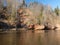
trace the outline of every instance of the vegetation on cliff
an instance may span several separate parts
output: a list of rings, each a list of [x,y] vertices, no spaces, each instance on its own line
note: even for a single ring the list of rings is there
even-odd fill
[[[37,3],[37,2],[32,2],[28,5],[25,2],[25,0],[22,1],[22,3],[18,3],[18,2],[16,2],[16,0],[15,1],[12,1],[12,0],[6,0],[7,3],[7,5],[5,6],[3,5],[3,3],[0,4],[0,20],[2,19],[2,20],[6,20],[6,22],[3,22],[7,24],[12,26],[21,28],[20,27],[24,27],[26,28],[29,27],[30,25],[43,25],[48,27],[56,27],[57,25],[60,24],[60,21],[59,20],[60,20],[60,9],[57,7],[54,10],[49,5],[44,5],[40,3]],[[2,22],[1,20],[0,22]],[[3,25],[2,25],[3,28]],[[2,0],[3,1],[3,0]],[[0,24],[1,25],[1,24]]]

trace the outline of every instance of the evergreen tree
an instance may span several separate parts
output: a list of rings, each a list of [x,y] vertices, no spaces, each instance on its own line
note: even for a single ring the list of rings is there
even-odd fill
[[[59,15],[59,7],[58,6],[55,8],[55,12],[58,17]]]

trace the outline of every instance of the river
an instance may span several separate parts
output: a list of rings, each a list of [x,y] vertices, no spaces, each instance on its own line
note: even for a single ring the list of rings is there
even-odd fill
[[[0,45],[60,45],[60,30],[58,30],[56,31],[57,30],[53,31],[55,30],[45,30],[47,31],[42,30],[38,30],[34,31],[30,30],[22,31],[24,30],[20,31],[10,31],[4,32],[0,32]]]

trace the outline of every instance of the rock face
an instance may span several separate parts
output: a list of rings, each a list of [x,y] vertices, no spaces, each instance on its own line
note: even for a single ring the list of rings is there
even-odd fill
[[[45,28],[44,25],[35,25],[35,30],[39,30],[40,29],[41,30]]]
[[[25,27],[25,25],[28,26],[30,23],[32,19],[31,16],[32,16],[32,12],[28,8],[20,8],[20,9],[18,9],[18,17],[17,17],[18,23],[20,23],[20,28],[22,26]],[[31,22],[34,23],[34,22]],[[33,21],[34,21],[34,20]]]
[[[53,26],[44,26],[46,27],[42,30],[55,30],[55,27]]]
[[[56,19],[56,15],[52,9],[49,5],[37,4],[39,3],[33,2],[35,3],[31,3],[28,7],[24,6],[26,5],[24,4],[19,8],[17,12],[18,12],[17,19],[18,21],[17,26],[20,27],[26,27],[32,29],[30,28],[37,30],[38,29],[51,30],[56,29],[56,26],[53,26],[57,23],[55,23]],[[46,26],[45,23],[46,23],[49,22]],[[54,22],[54,23],[53,24],[53,22]],[[49,25],[49,23],[50,23],[50,24]],[[36,24],[37,24],[37,25],[36,26]],[[41,25],[40,26],[40,24],[41,24]]]
[[[12,25],[10,25],[6,23],[2,22],[0,22],[0,29],[7,29],[16,28]]]
[[[52,30],[56,27],[51,24],[51,23],[47,23],[43,26],[45,26],[44,30]]]
[[[29,29],[37,30],[41,30],[45,28],[44,25],[37,25],[39,24],[33,25],[33,24],[29,26]]]
[[[5,29],[9,28],[9,25],[7,23],[1,22],[0,23],[0,29]]]
[[[60,30],[60,24],[56,24],[56,29],[54,30]]]
[[[56,25],[56,27],[51,25],[57,24],[55,22],[56,22],[56,19],[59,20],[57,19],[58,17],[56,18],[56,16],[53,10],[53,12],[50,6],[44,5],[36,2],[34,2],[27,5],[26,5],[25,0],[20,0],[20,2],[16,0],[12,2],[12,0],[9,0],[9,1],[7,0],[8,3],[7,7],[4,7],[4,8],[0,9],[0,19],[5,19],[3,20],[4,22],[0,22],[0,28],[12,28],[13,27],[14,28],[15,26],[17,26],[17,28],[29,28],[29,29],[34,29],[37,30],[38,29],[52,30],[52,29],[56,29],[57,26],[57,29],[60,28],[60,26],[59,25]],[[47,20],[50,24],[45,25],[45,21],[47,23]],[[6,24],[4,20],[7,20],[8,22]],[[14,22],[17,20],[17,23]],[[12,4],[12,8],[10,4]],[[17,12],[16,12],[16,8],[17,8]],[[17,13],[17,16],[16,16],[16,13]],[[16,3],[17,5],[15,5]],[[12,10],[10,10],[11,8]],[[12,13],[12,15],[10,13]],[[18,18],[16,19],[16,17]],[[14,7],[17,6],[17,7]],[[8,19],[8,18],[10,18]],[[12,3],[11,2],[12,2]],[[22,2],[22,3],[21,3]],[[8,9],[7,9],[8,8]],[[11,12],[10,12],[11,11]],[[11,16],[10,15],[11,15]],[[54,23],[53,22],[54,22]],[[9,24],[8,24],[9,23]],[[40,25],[41,24],[41,25]]]

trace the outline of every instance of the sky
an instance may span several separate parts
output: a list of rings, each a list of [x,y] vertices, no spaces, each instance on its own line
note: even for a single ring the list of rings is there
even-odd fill
[[[41,3],[45,5],[49,5],[53,8],[56,8],[58,6],[60,9],[60,0],[26,0],[27,5],[28,3],[36,1],[36,2]]]
[[[36,2],[41,3],[45,5],[50,5],[53,9],[57,7],[57,5],[60,9],[60,0],[25,0],[26,4],[28,4],[28,3],[36,1]],[[21,3],[23,1],[21,0],[16,0]],[[6,5],[6,1],[4,1],[5,3],[4,4]]]

